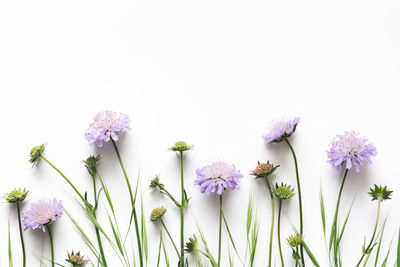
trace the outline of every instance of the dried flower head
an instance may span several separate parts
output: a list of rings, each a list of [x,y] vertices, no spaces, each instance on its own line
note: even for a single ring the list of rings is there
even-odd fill
[[[181,152],[186,151],[192,149],[193,146],[188,145],[186,142],[182,141],[179,141],[175,143],[170,149],[172,151]]]
[[[157,208],[153,209],[152,213],[151,211],[150,221],[154,221],[153,222],[160,220],[162,218],[166,211],[166,208],[162,207]]]
[[[90,155],[86,160],[82,161],[87,169],[90,175],[94,176],[97,172],[97,162],[101,159],[100,155],[94,156],[95,155]]]
[[[36,229],[38,228],[45,232],[45,226],[56,220],[63,214],[63,210],[62,201],[55,199],[49,200],[39,200],[31,205],[29,209],[23,214],[23,218],[24,230],[29,228]]]
[[[266,144],[273,142],[281,142],[286,138],[290,137],[291,136],[293,132],[295,132],[297,125],[300,121],[300,117],[294,117],[296,118],[291,118],[276,120],[271,124],[270,128],[268,133],[263,136],[264,140]]]
[[[394,192],[387,189],[387,186],[377,186],[375,183],[374,188],[370,188],[370,192],[367,193],[370,194],[372,198],[372,200],[379,200],[381,201],[390,199],[390,195]]]
[[[258,164],[256,168],[251,172],[251,175],[255,176],[257,178],[266,178],[276,170],[279,166],[280,165],[275,166],[268,161],[267,163],[262,163],[258,162]]]
[[[280,199],[283,200],[289,199],[291,198],[295,195],[294,190],[294,188],[290,185],[284,184],[278,185],[278,183],[276,183],[275,187],[272,189],[275,196]]]
[[[197,169],[196,172],[197,177],[194,184],[201,186],[201,192],[204,193],[209,194],[216,191],[220,196],[225,189],[236,190],[234,189],[239,189],[239,181],[243,176],[240,172],[240,170],[236,169],[234,165],[223,162],[219,161],[221,162],[216,162],[204,167]]]
[[[130,120],[126,114],[118,113],[111,111],[104,111],[96,114],[94,118],[92,123],[89,124],[89,129],[85,132],[85,136],[89,143],[92,144],[96,142],[98,147],[102,147],[103,142],[108,142],[111,138],[115,141],[119,140],[118,133],[130,131]]]
[[[198,243],[197,239],[195,235],[192,236],[194,237],[189,237],[189,238],[188,242],[186,242],[184,251],[188,253],[196,252],[198,249]]]
[[[72,251],[71,253],[68,253],[68,258],[65,260],[75,266],[78,265],[83,265],[88,261],[86,260],[85,260],[83,255],[82,254],[81,256],[79,251],[76,253],[75,254],[73,250]]]
[[[36,146],[31,149],[30,153],[30,157],[29,162],[33,164],[35,164],[38,160],[43,152],[45,148],[45,146],[43,143],[42,145]]]
[[[292,235],[287,238],[287,242],[289,246],[294,247],[296,247],[300,245],[303,241],[303,239],[301,235],[299,234],[295,234],[297,235]]]
[[[359,132],[349,131],[341,135],[337,135],[331,143],[331,147],[329,151],[327,151],[328,157],[328,162],[334,166],[338,171],[341,166],[345,164],[346,169],[351,169],[354,165],[356,172],[360,172],[360,166],[364,166],[364,162],[371,163],[370,157],[376,156],[377,152],[375,147],[370,143],[369,143],[367,138],[361,136]]]
[[[5,194],[4,198],[7,202],[12,203],[20,202],[24,200],[27,196],[29,193],[29,191],[25,189],[20,189],[20,188],[18,189],[14,189],[10,192],[6,194]]]
[[[159,186],[160,185],[159,180],[160,182],[159,175],[155,175],[157,176],[151,180],[150,185],[149,187],[151,188],[155,188]]]

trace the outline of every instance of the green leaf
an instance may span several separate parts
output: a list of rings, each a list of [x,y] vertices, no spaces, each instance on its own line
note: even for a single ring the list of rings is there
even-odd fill
[[[305,250],[311,260],[315,266],[319,267],[320,266],[316,259],[312,253],[309,248],[303,240],[303,243],[302,243]]]
[[[400,267],[400,228],[399,231],[398,237],[397,252],[397,259],[396,264],[397,262],[397,267]]]
[[[13,267],[12,254],[11,240],[10,233],[10,223],[8,223],[8,253],[9,263],[9,267]]]
[[[320,205],[321,217],[323,228],[324,236],[326,239],[326,228],[325,211],[324,200],[323,195],[322,186],[320,183]]]

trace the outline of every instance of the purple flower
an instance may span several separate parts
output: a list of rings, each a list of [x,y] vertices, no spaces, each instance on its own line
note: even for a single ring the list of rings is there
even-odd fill
[[[111,138],[116,142],[119,138],[117,134],[120,132],[128,131],[131,130],[129,125],[130,121],[127,115],[122,113],[118,114],[112,111],[105,111],[97,113],[85,134],[86,139],[87,139],[90,145],[96,142],[98,147],[102,147],[103,142],[108,142]]]
[[[228,188],[232,190],[239,189],[239,179],[244,176],[240,173],[240,170],[236,169],[234,165],[223,162],[219,161],[221,162],[216,162],[204,167],[197,169],[196,172],[197,177],[194,184],[201,186],[201,192],[208,195],[213,192],[217,191],[217,194],[221,195],[224,190]]]
[[[52,222],[57,220],[63,213],[63,209],[62,202],[54,198],[53,200],[39,200],[31,205],[29,209],[23,214],[23,218],[24,230],[29,228],[36,229],[38,228],[45,232],[45,226]]]
[[[263,136],[264,140],[266,144],[273,142],[279,142],[283,141],[283,139],[288,137],[295,131],[296,127],[300,120],[299,116],[294,118],[292,118],[277,120],[273,122],[268,133]]]
[[[360,166],[364,166],[364,162],[371,163],[370,157],[376,156],[377,152],[375,147],[370,143],[369,143],[367,138],[361,136],[359,132],[349,131],[344,133],[344,135],[337,135],[331,143],[331,147],[329,151],[327,151],[328,157],[328,162],[334,166],[338,171],[342,165],[346,163],[346,169],[351,169],[354,165],[356,172],[360,172]]]

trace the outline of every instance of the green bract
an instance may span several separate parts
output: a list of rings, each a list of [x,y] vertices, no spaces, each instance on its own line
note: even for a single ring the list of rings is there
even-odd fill
[[[385,200],[390,199],[390,195],[391,195],[393,191],[388,190],[387,187],[388,186],[379,186],[375,184],[374,187],[375,188],[370,188],[370,192],[367,192],[372,196],[372,200]]]

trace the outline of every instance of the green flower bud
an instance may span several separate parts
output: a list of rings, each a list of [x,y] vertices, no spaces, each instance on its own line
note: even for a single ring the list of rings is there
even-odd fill
[[[151,188],[155,188],[159,186],[160,184],[159,182],[160,178],[159,180],[159,175],[155,175],[157,176],[155,178],[151,180],[150,185],[149,187]]]
[[[95,156],[93,155],[91,156],[89,156],[86,160],[82,161],[87,169],[90,175],[94,176],[97,172],[97,162],[101,159],[100,155]]]
[[[279,186],[277,182],[275,186],[272,190],[274,195],[278,198],[282,200],[288,199],[292,198],[295,194],[294,192],[294,188],[289,185],[283,184],[283,183]]]
[[[296,247],[300,245],[303,241],[303,239],[301,235],[300,234],[296,234],[296,235],[289,236],[287,239],[287,243],[292,247]]]
[[[172,151],[181,152],[189,150],[193,148],[194,147],[187,144],[188,143],[181,141],[179,141],[175,143],[170,149]]]
[[[82,256],[81,257],[80,252],[74,253],[73,249],[71,253],[72,254],[68,253],[68,259],[65,260],[75,266],[82,266],[88,261],[84,259],[84,256]]]
[[[42,145],[33,147],[30,152],[30,157],[29,162],[33,164],[35,164],[38,160],[43,152],[45,147],[43,143]]]
[[[160,220],[162,218],[166,211],[166,208],[162,207],[157,208],[153,209],[152,213],[151,211],[150,221],[154,221],[153,222]]]
[[[194,237],[189,237],[189,241],[187,242],[186,242],[184,251],[188,253],[196,252],[198,248],[197,245],[197,239],[195,235],[192,236]]]
[[[7,202],[11,203],[15,203],[23,201],[27,196],[29,192],[25,189],[13,189],[12,191],[6,194],[5,194],[4,198]]]
[[[375,186],[374,188],[370,188],[370,192],[367,192],[372,196],[372,200],[379,200],[381,201],[390,199],[390,197],[393,191],[388,190],[387,187],[388,186],[377,186],[375,183],[374,187]]]

